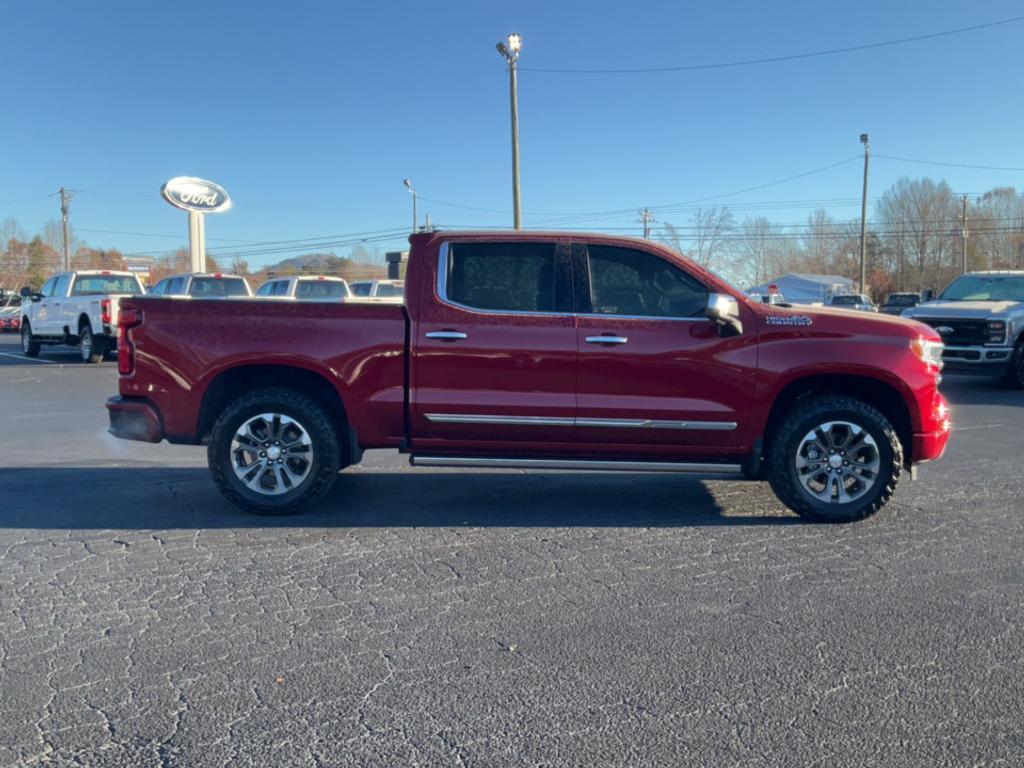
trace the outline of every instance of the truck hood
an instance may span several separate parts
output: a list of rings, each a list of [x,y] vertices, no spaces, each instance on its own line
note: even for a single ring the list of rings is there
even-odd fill
[[[983,319],[994,316],[1005,315],[1020,309],[1022,303],[1011,301],[953,301],[940,299],[920,304],[904,312],[904,317]]]
[[[842,334],[861,334],[885,336],[901,336],[908,339],[914,339],[920,336],[940,341],[938,334],[930,327],[907,317],[855,310],[797,305],[787,308],[755,304],[759,324],[763,332],[770,332],[774,330],[795,330],[804,327],[811,331]]]

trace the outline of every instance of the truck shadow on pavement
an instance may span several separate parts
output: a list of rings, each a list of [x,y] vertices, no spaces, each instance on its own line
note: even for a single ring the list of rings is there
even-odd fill
[[[0,528],[63,529],[180,529],[270,527],[674,527],[792,525],[804,522],[781,507],[764,483],[709,483],[673,475],[642,474],[400,471],[346,470],[325,500],[297,514],[282,516],[252,515],[235,508],[219,495],[206,469],[193,468],[0,468]],[[723,509],[709,485],[728,493],[728,510]]]

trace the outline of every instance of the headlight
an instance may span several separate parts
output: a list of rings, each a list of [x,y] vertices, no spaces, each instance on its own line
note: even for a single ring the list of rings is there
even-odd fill
[[[1000,320],[987,320],[985,343],[991,345],[1001,345],[1005,343],[1007,336],[1007,325],[1006,321]]]
[[[910,342],[911,348],[918,358],[930,366],[940,369],[942,368],[942,357],[944,346],[942,342],[926,339],[921,336]]]

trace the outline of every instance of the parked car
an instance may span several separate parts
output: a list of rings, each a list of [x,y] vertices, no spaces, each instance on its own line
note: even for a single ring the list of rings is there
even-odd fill
[[[353,296],[360,298],[372,298],[399,302],[403,300],[405,283],[401,280],[364,280],[352,282],[350,286]]]
[[[256,292],[256,296],[291,299],[302,301],[343,301],[352,295],[347,283],[343,278],[323,276],[303,276],[297,277],[272,279],[264,283]]]
[[[252,296],[252,292],[246,279],[240,276],[221,273],[186,273],[168,277],[159,281],[148,293],[157,296],[188,296],[194,298],[208,298],[219,299]]]
[[[26,357],[37,357],[43,345],[61,344],[79,347],[83,362],[96,363],[103,359],[104,353],[115,351],[120,301],[124,298],[143,294],[145,290],[134,273],[105,270],[90,270],[59,273],[47,280],[37,294],[26,288],[22,290],[21,321],[21,350]]]
[[[906,311],[903,315],[932,326],[940,335],[945,345],[943,359],[951,372],[976,373],[1002,378],[1005,383],[1015,388],[1024,388],[1024,271],[989,271],[968,273],[957,278],[934,300],[925,302]]]
[[[877,306],[872,302],[870,298],[862,294],[843,294],[833,296],[829,306],[870,312],[878,312]]]
[[[917,305],[921,302],[921,294],[914,292],[902,292],[889,294],[880,309],[881,312],[894,315],[900,315],[906,310]]]
[[[0,331],[5,332],[16,332],[20,330],[21,320],[21,311],[20,306],[8,306],[0,309]]]
[[[208,466],[221,492],[240,508],[269,513],[291,512],[325,495],[343,467],[359,463],[365,449],[390,448],[410,453],[413,466],[653,471],[768,479],[779,498],[798,514],[817,520],[848,521],[872,515],[890,499],[903,470],[942,456],[951,431],[946,403],[938,391],[942,346],[935,330],[890,316],[757,304],[700,265],[655,242],[591,234],[434,232],[411,235],[405,305],[352,302],[314,305],[297,302],[216,302],[203,309],[206,322],[197,325],[186,303],[142,296],[126,301],[121,318],[119,395],[108,401],[111,433],[125,439],[207,445]]]

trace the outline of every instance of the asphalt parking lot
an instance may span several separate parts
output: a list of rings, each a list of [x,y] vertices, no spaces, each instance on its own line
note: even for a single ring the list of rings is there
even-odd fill
[[[82,366],[71,349],[26,362],[12,334],[0,340],[0,765],[173,766],[650,765],[939,766],[1024,765],[1024,476],[1021,469],[1024,396],[985,380],[946,377],[956,428],[948,455],[912,484],[906,476],[894,502],[870,521],[848,526],[806,525],[779,504],[766,485],[695,481],[674,476],[413,470],[397,455],[371,452],[316,509],[293,518],[253,518],[226,505],[207,476],[203,449],[123,443],[105,435],[104,399],[116,390],[116,363]]]

